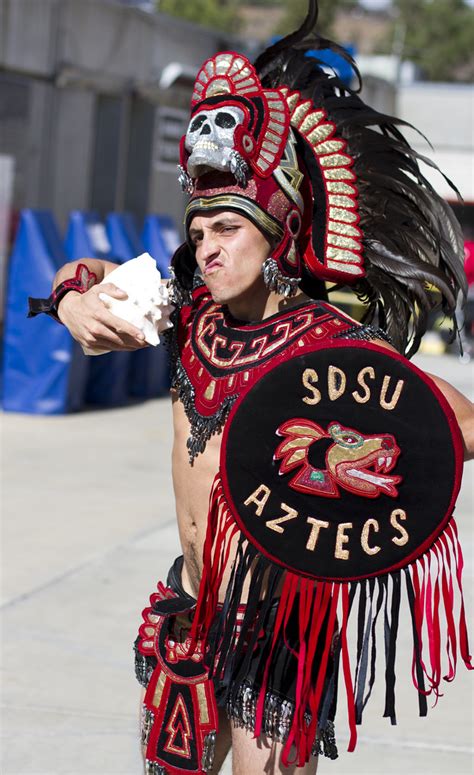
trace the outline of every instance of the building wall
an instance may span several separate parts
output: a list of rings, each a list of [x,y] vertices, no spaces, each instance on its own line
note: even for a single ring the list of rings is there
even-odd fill
[[[160,211],[182,220],[183,198],[176,181],[175,159],[162,162],[160,151],[155,145],[163,134],[159,132],[160,107],[169,104],[181,107],[179,133],[184,131],[194,75],[203,61],[221,47],[220,37],[211,31],[161,14],[153,15],[106,0],[0,0],[0,90],[4,98],[0,107],[0,151],[15,158],[14,207],[50,208],[63,228],[71,209],[87,209],[99,203],[102,216],[109,210],[130,209],[140,218],[148,211]],[[171,62],[177,62],[187,70],[189,77],[166,93],[158,87],[162,71]],[[107,153],[110,159],[102,165],[107,180],[99,180],[93,165]],[[104,132],[111,138],[109,148]],[[103,130],[99,138],[99,119]]]
[[[410,141],[419,152],[433,160],[440,168],[456,185],[465,200],[474,203],[474,87],[468,84],[413,83],[415,84],[399,87],[397,98],[397,111],[400,116],[408,121],[427,137],[433,148],[419,135],[413,132],[408,133]],[[455,194],[441,175],[425,165],[423,171],[441,195],[451,200],[455,199]]]

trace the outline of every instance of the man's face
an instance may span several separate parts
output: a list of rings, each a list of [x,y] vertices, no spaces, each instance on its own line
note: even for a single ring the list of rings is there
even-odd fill
[[[215,301],[220,304],[238,303],[239,307],[248,300],[251,304],[257,296],[269,294],[263,282],[262,264],[270,254],[270,243],[258,228],[246,217],[231,211],[219,211],[213,214],[197,215],[192,219],[189,230],[189,236],[196,250],[196,261],[202,273],[203,278]]]

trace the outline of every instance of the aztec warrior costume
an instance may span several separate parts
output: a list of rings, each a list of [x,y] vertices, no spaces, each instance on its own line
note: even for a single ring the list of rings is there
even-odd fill
[[[208,772],[212,767],[219,705],[236,724],[284,743],[282,763],[302,766],[314,754],[337,756],[333,725],[338,695],[346,694],[351,749],[375,680],[377,619],[382,625],[385,662],[385,715],[395,724],[395,664],[400,602],[405,597],[413,640],[412,676],[421,715],[427,715],[427,696],[439,697],[441,679],[453,680],[458,656],[471,668],[461,587],[462,559],[453,512],[461,477],[462,447],[455,416],[437,386],[404,358],[376,341],[384,339],[409,356],[417,350],[431,311],[438,304],[453,321],[457,298],[466,292],[461,232],[449,208],[420,173],[419,158],[398,129],[403,122],[369,108],[353,90],[318,65],[317,50],[331,48],[355,65],[343,50],[314,33],[318,5],[312,0],[303,27],[262,53],[253,67],[244,56],[228,51],[205,61],[196,79],[189,127],[181,143],[180,183],[190,196],[185,221],[187,240],[173,256],[174,327],[167,333],[173,384],[191,425],[188,448],[191,465],[214,435],[223,432],[219,468],[210,496],[202,575],[197,601],[182,589],[180,558],[150,600],[135,644],[137,676],[145,691],[142,730],[147,775]],[[310,301],[280,306],[279,312],[258,322],[239,321],[213,300],[200,276],[188,231],[193,217],[220,211],[235,211],[250,220],[269,240],[272,252],[261,267],[266,287],[285,298],[302,289]],[[350,284],[366,307],[364,321],[358,324],[329,304],[331,290]],[[348,617],[356,621],[355,643],[348,643]],[[220,589],[225,570],[231,569],[228,587]],[[440,644],[446,644],[446,665]]]
[[[142,721],[147,773],[205,772],[211,768],[219,704],[238,725],[285,743],[282,762],[303,765],[313,753],[337,757],[333,725],[340,667],[347,697],[351,749],[375,680],[376,621],[383,618],[386,667],[385,715],[395,724],[395,660],[400,601],[405,588],[413,633],[413,676],[421,716],[427,713],[427,695],[440,696],[442,639],[440,609],[444,609],[448,663],[444,678],[454,678],[458,647],[465,664],[471,669],[461,588],[462,557],[452,513],[460,481],[461,445],[454,415],[435,385],[405,360],[370,341],[384,338],[409,355],[417,350],[430,311],[437,302],[452,319],[457,296],[465,291],[460,230],[450,211],[420,172],[417,156],[396,127],[404,122],[373,111],[351,90],[319,67],[313,50],[339,47],[313,33],[318,7],[312,2],[303,27],[264,52],[253,67],[244,56],[227,51],[204,62],[195,82],[190,123],[181,143],[180,183],[190,197],[186,212],[186,230],[195,215],[232,210],[250,219],[269,239],[273,251],[262,267],[267,288],[289,297],[300,287],[313,299],[258,322],[241,322],[213,301],[200,277],[190,239],[173,257],[174,326],[169,335],[173,382],[191,425],[188,449],[191,463],[205,448],[211,436],[224,430],[220,467],[211,495],[203,574],[197,602],[181,588],[179,559],[151,599],[135,645],[137,677],[146,689]],[[352,286],[367,308],[364,324],[359,325],[328,303],[326,282]],[[346,628],[351,611],[357,622],[356,664],[351,666]],[[433,455],[420,461],[420,449],[441,448],[446,451],[442,464]],[[226,566],[233,569],[223,602],[217,596]],[[418,428],[421,406],[428,426],[412,439],[406,428]],[[461,592],[458,614],[454,613],[455,587]]]

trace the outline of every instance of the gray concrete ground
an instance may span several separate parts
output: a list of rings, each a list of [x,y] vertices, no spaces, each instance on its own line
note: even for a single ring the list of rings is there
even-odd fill
[[[170,475],[171,419],[169,400],[164,399],[125,409],[49,418],[9,415],[3,417],[3,586],[3,739],[1,772],[5,775],[141,775],[137,739],[138,686],[133,677],[131,647],[142,611],[159,578],[163,578],[178,549]],[[409,677],[409,630],[405,618],[400,635],[397,691],[399,726],[393,727],[382,717],[382,699],[380,689],[367,707],[356,753],[346,754],[345,710],[342,696],[339,705],[340,757],[336,762],[320,761],[319,774],[410,775],[465,775],[472,772],[472,678],[461,664],[455,683],[446,685],[445,695],[425,720],[416,717],[416,696]],[[473,533],[472,462],[467,466],[457,514],[466,560],[464,580],[468,613],[472,621]],[[420,365],[450,380],[464,392],[472,394],[472,368],[453,357],[431,358],[423,357]]]

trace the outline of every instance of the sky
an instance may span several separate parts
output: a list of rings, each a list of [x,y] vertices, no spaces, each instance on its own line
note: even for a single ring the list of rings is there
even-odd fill
[[[376,10],[388,7],[391,3],[391,0],[359,0],[359,4],[364,7],[370,10]],[[467,4],[474,7],[474,0],[466,0]]]

